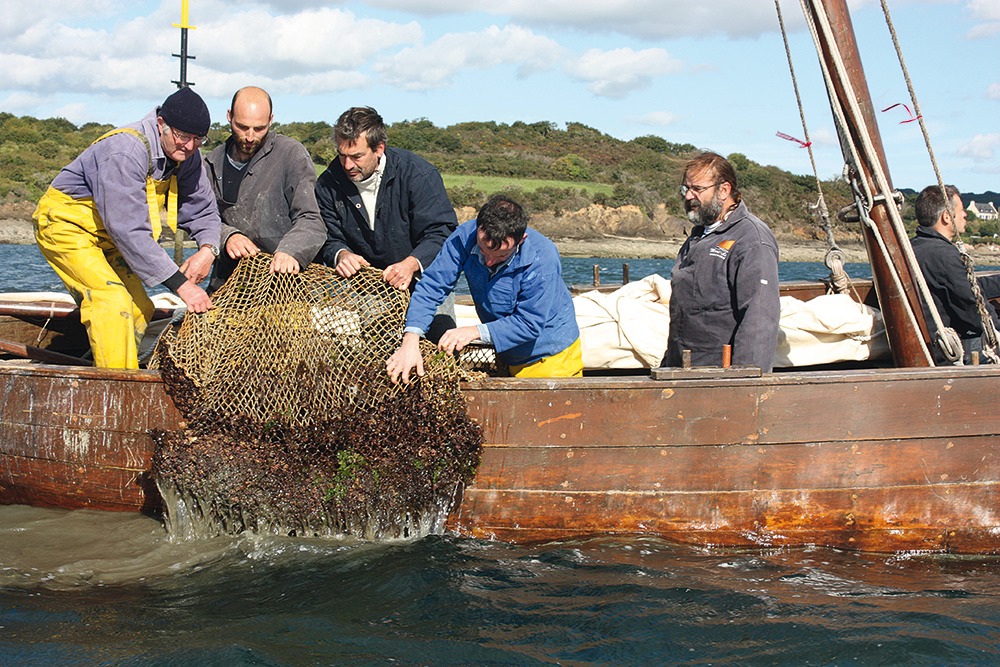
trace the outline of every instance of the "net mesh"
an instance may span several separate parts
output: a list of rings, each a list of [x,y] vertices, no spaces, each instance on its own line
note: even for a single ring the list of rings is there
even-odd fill
[[[430,343],[421,342],[426,375],[411,385],[392,385],[385,371],[385,360],[398,346],[409,295],[386,285],[377,269],[367,269],[346,280],[326,267],[312,265],[298,275],[271,274],[269,254],[242,260],[233,275],[213,296],[214,310],[185,317],[179,329],[162,340],[156,356],[167,388],[188,423],[181,431],[155,431],[154,473],[166,506],[167,525],[173,533],[198,536],[249,531],[276,534],[317,535],[351,534],[366,538],[393,538],[440,531],[452,501],[474,474],[482,442],[481,430],[467,415],[458,382],[466,373],[454,357],[436,352]]]

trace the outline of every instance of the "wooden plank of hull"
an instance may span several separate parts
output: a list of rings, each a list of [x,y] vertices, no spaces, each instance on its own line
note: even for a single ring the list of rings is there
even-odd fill
[[[876,551],[915,550],[954,550],[976,544],[974,551],[996,553],[1000,548],[997,466],[993,443],[980,437],[957,443],[908,441],[777,446],[773,445],[742,445],[711,447],[611,448],[579,450],[488,448],[474,486],[465,491],[462,506],[453,518],[456,531],[476,536],[518,540],[598,533],[653,533],[692,544],[738,546],[779,546],[811,544]],[[900,465],[900,461],[918,461],[918,465]]]
[[[0,479],[0,504],[22,504],[35,506],[110,511],[142,512],[155,515],[161,511],[162,501],[154,482],[148,473],[149,467],[137,468],[76,464],[61,461],[6,455]]]
[[[814,544],[877,551],[914,550],[1000,552],[1000,518],[994,510],[1000,489],[1000,461],[996,449],[1000,418],[993,409],[990,388],[998,382],[997,368],[777,374],[757,379],[655,382],[647,379],[592,379],[547,382],[491,381],[467,390],[470,412],[484,427],[487,442],[476,479],[451,517],[451,527],[460,534],[520,541],[604,533],[651,533],[695,544],[741,546]]]
[[[547,447],[489,446],[490,457],[484,457],[476,476],[476,487],[549,490],[558,492],[615,493],[737,493],[763,490],[790,491],[809,489],[867,489],[957,484],[992,485],[1000,483],[1000,462],[991,437],[809,443],[780,445],[712,444],[681,446],[638,446],[626,443],[611,447]]]
[[[0,417],[0,503],[17,503],[73,509],[83,508],[130,511],[157,511],[161,501],[148,477],[153,449],[149,428],[176,428],[182,422],[157,373],[32,365],[3,368],[0,377],[0,394],[4,401]]]

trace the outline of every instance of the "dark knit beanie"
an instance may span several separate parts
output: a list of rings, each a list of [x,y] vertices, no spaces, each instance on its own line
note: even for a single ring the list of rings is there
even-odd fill
[[[208,133],[211,122],[208,108],[202,98],[189,87],[183,87],[166,98],[158,113],[169,126],[184,133],[200,136],[204,136]]]

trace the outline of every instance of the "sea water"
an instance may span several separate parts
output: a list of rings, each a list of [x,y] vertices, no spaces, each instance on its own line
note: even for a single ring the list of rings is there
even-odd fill
[[[626,264],[630,280],[634,281],[655,273],[668,279],[674,260],[670,259],[624,259],[563,257],[562,262],[563,277],[568,286],[590,286],[594,281],[594,267],[597,266],[602,285],[621,284]],[[53,270],[47,264],[36,246],[0,244],[0,265],[5,268],[0,274],[0,292],[27,291],[56,291],[65,292],[65,288]],[[779,279],[784,281],[795,280],[818,280],[827,277],[830,272],[821,262],[780,262],[779,267]],[[852,278],[867,279],[871,277],[870,267],[867,263],[857,264],[847,264],[845,268]],[[459,290],[467,292],[464,281],[460,281]],[[153,288],[150,292],[162,291],[163,288]],[[191,254],[194,250],[188,249],[187,254]]]
[[[519,545],[444,536],[378,544],[347,540],[242,536],[197,540],[170,539],[159,520],[140,515],[0,506],[0,666],[5,666],[454,665],[982,665],[1000,664],[1000,558],[916,554],[872,555],[817,548],[765,550],[700,549],[649,538],[610,537]],[[0,291],[62,290],[60,283],[32,246],[0,246]],[[573,285],[591,281],[595,262],[602,266],[602,282],[620,282],[621,259],[564,259],[564,276]],[[669,276],[670,260],[629,260],[632,280],[654,273]],[[822,278],[827,272],[821,264],[785,264],[781,268],[782,279]]]
[[[124,665],[406,665],[991,665],[1000,660],[1000,561],[990,558],[858,554],[818,548],[737,551],[693,548],[648,538],[607,537],[523,546],[435,535],[415,541],[375,544],[347,540],[256,537],[171,541],[158,521],[139,515],[0,506],[0,665]]]

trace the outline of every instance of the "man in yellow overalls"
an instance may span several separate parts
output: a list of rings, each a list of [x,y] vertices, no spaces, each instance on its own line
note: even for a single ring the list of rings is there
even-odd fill
[[[138,344],[155,309],[143,286],[163,285],[182,298],[190,311],[201,314],[213,307],[209,297],[198,284],[208,276],[219,248],[220,220],[213,192],[203,167],[200,147],[211,124],[208,108],[198,94],[186,86],[174,93],[139,122],[112,131],[97,140],[57,175],[34,211],[36,240],[43,254],[79,305],[81,320],[87,330],[96,366],[107,368],[138,368]],[[199,250],[178,268],[158,242],[163,208],[169,227],[185,229],[199,244]]]

